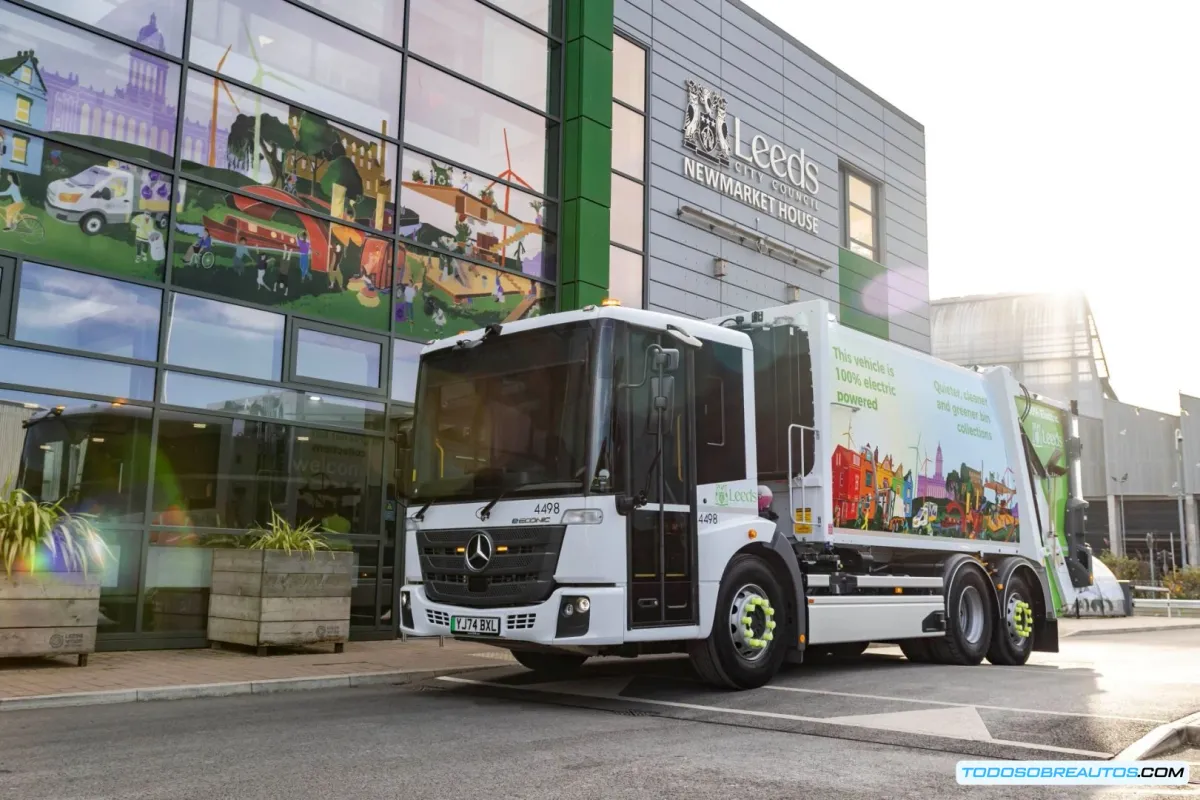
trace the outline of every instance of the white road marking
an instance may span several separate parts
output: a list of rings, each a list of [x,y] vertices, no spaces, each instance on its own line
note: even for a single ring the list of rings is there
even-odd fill
[[[733,715],[748,716],[801,722],[830,724],[828,719],[756,710],[749,710],[640,698],[622,697],[617,699],[632,703]],[[991,738],[990,743],[1012,746],[1033,751],[1041,751],[1108,759],[1112,757],[1110,753]],[[497,682],[442,676],[435,680],[448,683],[553,694],[565,694],[549,688],[504,684]],[[848,727],[879,730],[869,725],[858,723],[833,723]],[[961,739],[943,734],[923,734],[929,736],[954,741],[962,741]]]
[[[1081,712],[1053,711],[1038,709],[1007,707],[981,704],[883,696],[870,694],[853,693],[772,685],[768,685],[762,688],[771,690],[877,700],[957,707],[972,707],[980,709],[1047,715],[1116,720],[1156,724],[1162,724],[1168,720],[1130,717],[1117,715],[1096,714]]]
[[[949,735],[957,738],[980,741],[992,741],[991,733],[975,708],[965,707],[843,716],[825,718],[826,722],[837,724],[856,725],[897,731],[930,735]]]

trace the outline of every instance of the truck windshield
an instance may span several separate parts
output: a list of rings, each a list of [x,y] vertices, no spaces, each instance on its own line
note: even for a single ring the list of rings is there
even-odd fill
[[[584,492],[590,480],[587,469],[589,420],[595,330],[590,323],[548,327],[490,338],[471,348],[452,347],[429,354],[421,361],[410,483],[407,495],[413,502],[493,500],[500,494],[511,496],[526,488],[541,495],[563,495]]]
[[[110,176],[110,172],[96,167],[92,167],[70,178],[71,183],[82,188],[91,188],[95,186],[102,180]]]

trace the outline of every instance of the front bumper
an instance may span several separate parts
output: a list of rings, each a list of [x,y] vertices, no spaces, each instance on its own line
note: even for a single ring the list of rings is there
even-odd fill
[[[63,222],[74,223],[78,223],[83,217],[85,212],[64,208],[59,206],[49,199],[46,200],[46,209],[52,217]]]
[[[626,625],[626,597],[624,589],[619,587],[559,587],[543,602],[531,605],[496,608],[470,608],[432,602],[427,598],[423,585],[406,585],[401,589],[408,594],[412,615],[412,628],[402,622],[401,631],[412,636],[451,636],[450,621],[451,616],[498,617],[500,621],[500,636],[456,636],[463,639],[498,645],[508,642],[523,642],[562,647],[591,647],[623,644]],[[563,596],[577,597],[585,596],[590,600],[589,623],[586,635],[558,637],[560,611]]]

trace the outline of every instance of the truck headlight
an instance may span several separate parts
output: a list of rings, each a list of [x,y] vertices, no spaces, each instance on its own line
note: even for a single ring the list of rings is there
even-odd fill
[[[567,525],[593,525],[603,523],[603,514],[601,510],[597,509],[572,509],[564,512],[562,519],[562,524]]]

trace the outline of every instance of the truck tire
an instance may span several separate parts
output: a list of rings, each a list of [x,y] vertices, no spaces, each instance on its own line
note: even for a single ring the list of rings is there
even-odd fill
[[[104,216],[99,212],[94,211],[86,214],[80,219],[79,224],[80,228],[86,235],[91,236],[97,235],[102,232],[106,224]]]
[[[947,630],[943,638],[931,640],[930,646],[934,661],[941,664],[972,666],[980,664],[991,645],[995,616],[990,595],[995,594],[989,582],[979,570],[966,565],[957,571],[947,594],[946,612]]]
[[[519,664],[534,672],[547,677],[555,678],[568,676],[579,670],[589,657],[583,655],[513,650],[512,654]]]
[[[991,646],[986,656],[992,664],[1014,666],[1025,665],[1033,650],[1033,594],[1028,581],[1023,575],[1012,575],[1002,593],[1000,614],[994,629]]]
[[[924,638],[907,640],[899,642],[899,646],[907,660],[916,663],[928,663],[933,660],[933,656],[930,646],[933,640]]]
[[[711,634],[707,639],[690,643],[689,653],[693,666],[702,679],[716,687],[742,690],[762,687],[777,674],[785,658],[790,635],[782,610],[786,608],[786,598],[783,587],[767,562],[754,554],[740,554],[732,560],[720,587]]]

